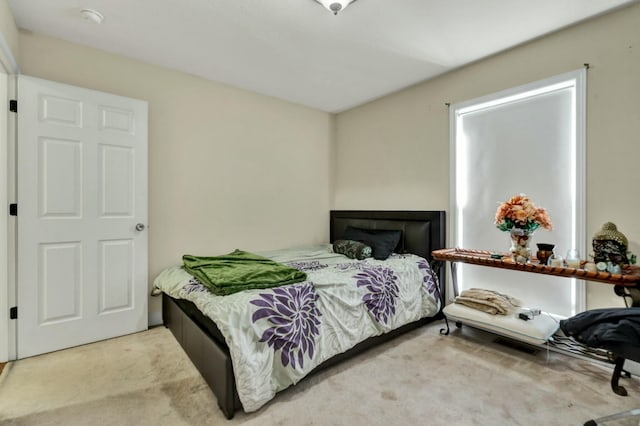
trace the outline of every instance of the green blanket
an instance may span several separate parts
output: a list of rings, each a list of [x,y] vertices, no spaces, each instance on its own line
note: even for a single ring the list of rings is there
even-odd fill
[[[240,250],[236,250],[228,255],[209,257],[204,257],[188,255],[183,255],[183,262],[186,271],[195,277],[213,293],[217,295],[227,295],[244,290],[268,288],[300,282],[306,280],[306,274],[298,270],[254,254]]]

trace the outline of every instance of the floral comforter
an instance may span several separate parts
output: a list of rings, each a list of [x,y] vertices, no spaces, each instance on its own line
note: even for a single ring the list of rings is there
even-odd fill
[[[155,287],[172,297],[189,300],[214,321],[225,338],[230,351],[239,397],[246,412],[255,411],[274,397],[277,392],[296,383],[322,362],[349,349],[367,338],[384,333],[421,318],[435,315],[440,307],[439,288],[426,260],[414,255],[393,255],[384,261],[369,259],[357,261],[331,251],[331,246],[324,246],[259,254],[307,273],[307,281],[269,289],[249,290],[226,296],[215,296],[179,265],[163,271],[154,282]]]

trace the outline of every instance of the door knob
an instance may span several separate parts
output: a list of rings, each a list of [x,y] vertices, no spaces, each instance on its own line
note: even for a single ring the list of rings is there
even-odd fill
[[[145,225],[141,223],[137,223],[135,227],[136,231],[143,231],[145,229]]]

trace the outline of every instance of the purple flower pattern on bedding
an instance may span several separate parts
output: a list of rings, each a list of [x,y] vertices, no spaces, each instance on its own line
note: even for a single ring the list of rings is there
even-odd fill
[[[316,349],[316,337],[320,335],[319,327],[322,321],[318,318],[322,315],[316,303],[319,297],[310,281],[299,284],[283,286],[273,289],[271,293],[261,293],[259,299],[250,300],[250,303],[258,307],[251,317],[254,323],[265,318],[273,326],[266,329],[259,341],[265,342],[276,351],[280,350],[282,366],[287,367],[290,363],[293,368],[304,366],[304,354],[308,355],[309,359],[313,359]]]
[[[395,307],[399,292],[397,282],[398,278],[393,270],[385,267],[376,266],[372,267],[362,268],[362,271],[354,276],[357,281],[357,286],[366,288],[367,293],[361,298],[369,312],[373,315],[377,322],[386,324],[391,316],[395,314]]]
[[[429,265],[425,259],[421,259],[418,263],[418,268],[423,274],[423,282],[426,289],[427,293],[434,296],[438,301],[440,298],[440,292],[437,277],[433,274],[431,269]]]
[[[327,264],[322,264],[318,261],[302,261],[298,262],[291,262],[287,263],[287,266],[297,269],[301,271],[314,271],[326,268],[329,266]]]

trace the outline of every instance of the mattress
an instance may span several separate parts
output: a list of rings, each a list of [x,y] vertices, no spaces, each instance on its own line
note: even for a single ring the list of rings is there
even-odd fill
[[[439,288],[426,260],[412,254],[394,255],[383,261],[371,259],[357,261],[332,252],[330,245],[325,245],[259,254],[307,273],[307,281],[270,289],[249,290],[226,296],[214,296],[179,265],[163,271],[154,282],[155,286],[171,297],[190,301],[218,327],[209,333],[225,340],[231,356],[238,394],[245,411],[255,411],[271,399],[279,391],[297,382],[323,362],[371,337],[383,334],[419,319],[436,315],[440,308]]]

